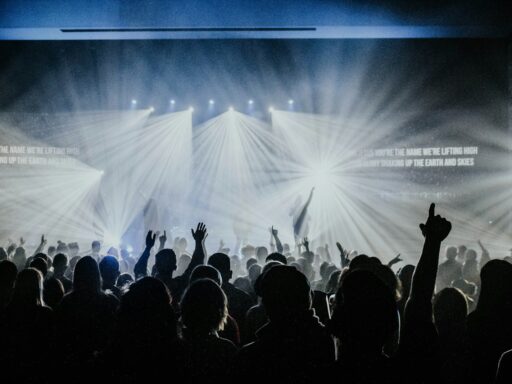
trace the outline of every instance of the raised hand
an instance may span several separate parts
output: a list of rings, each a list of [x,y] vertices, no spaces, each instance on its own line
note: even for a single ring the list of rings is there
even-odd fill
[[[191,231],[193,237],[196,242],[203,242],[206,237],[208,236],[206,226],[203,224],[205,223],[199,222],[195,231],[192,228]]]
[[[44,233],[41,237],[41,245],[43,245],[43,246],[47,244],[47,239],[45,239]]]
[[[307,252],[309,252],[309,242],[307,237],[304,237],[303,242],[304,247],[305,247]]]
[[[340,243],[341,242],[336,242],[336,245],[340,253],[340,254],[344,256],[346,254],[345,251]]]
[[[159,236],[160,249],[163,249],[167,240],[166,231],[167,230],[164,230],[162,235]]]
[[[154,233],[150,230],[149,230],[146,237],[146,248],[152,248],[154,245],[156,241],[156,234],[152,234]]]
[[[451,230],[452,225],[449,221],[439,215],[435,215],[435,204],[433,203],[430,205],[428,218],[425,224],[420,224],[419,226],[423,234],[427,239],[436,241],[441,242],[447,237]]]
[[[23,246],[25,243],[25,241],[23,237],[20,237],[20,246]]]
[[[278,230],[276,229],[274,229],[273,225],[270,230],[271,234],[274,236],[278,236]]]
[[[395,264],[400,262],[404,260],[399,257],[401,256],[399,252],[394,258],[389,261],[387,265],[390,267]]]

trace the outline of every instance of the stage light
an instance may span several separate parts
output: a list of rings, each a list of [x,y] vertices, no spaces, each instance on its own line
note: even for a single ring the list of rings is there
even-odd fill
[[[104,173],[104,170],[100,170],[99,173],[101,175],[105,174]]]
[[[248,104],[251,105],[255,104],[254,103],[254,102],[251,98],[249,101],[248,99]]]
[[[171,105],[174,105],[175,104],[175,100],[173,99],[171,99],[170,102]]]
[[[234,111],[234,108],[231,106],[229,106],[228,111],[231,111],[229,112]]]
[[[274,107],[272,106],[271,105],[268,109],[269,113],[272,113],[274,111]]]
[[[155,111],[155,109],[152,105],[149,109],[149,110],[151,113]]]
[[[294,100],[293,99],[289,99],[288,102],[289,105],[293,105],[294,104]]]
[[[136,105],[137,104],[137,100],[136,99],[132,99],[131,102],[132,105]]]
[[[210,105],[214,105],[215,103],[216,102],[212,99],[210,99],[209,102]]]
[[[194,112],[194,108],[191,106],[190,105],[188,109],[190,112]]]

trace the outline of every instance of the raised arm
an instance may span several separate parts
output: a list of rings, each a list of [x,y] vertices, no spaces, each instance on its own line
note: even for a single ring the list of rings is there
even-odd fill
[[[271,228],[271,233],[276,245],[277,252],[278,252],[282,254],[284,249],[282,244],[278,236],[278,231],[276,228],[275,230],[273,226]]]
[[[399,252],[396,256],[387,263],[387,266],[391,268],[393,265],[398,263],[404,260],[399,257],[401,256]]]
[[[413,275],[410,295],[406,305],[406,321],[409,314],[418,310],[431,320],[431,302],[434,291],[440,251],[441,243],[448,235],[451,230],[451,223],[444,218],[435,214],[435,205],[433,202],[430,206],[428,218],[425,224],[420,224],[420,228],[425,239],[422,253]]]
[[[195,242],[195,248],[192,257],[191,261],[182,276],[187,277],[191,274],[194,268],[199,265],[203,264],[206,256],[206,252],[204,242],[207,236],[208,236],[206,226],[201,221],[197,226],[196,230],[190,229]]]
[[[478,240],[478,243],[481,249],[482,255],[481,253],[480,265],[480,269],[489,261],[491,260],[489,251],[486,249],[480,240]]]
[[[310,192],[310,194],[307,201],[304,205],[294,224],[294,233],[296,237],[300,234],[300,230],[303,224],[307,214],[307,210],[312,200],[313,194],[315,188],[313,187]]]
[[[167,241],[166,230],[164,230],[163,234],[159,236],[159,251],[163,249],[164,249],[166,241]]]
[[[338,242],[336,244],[338,249],[340,253],[340,265],[342,269],[348,266],[350,262],[349,258],[348,257],[348,253],[343,249],[342,245]]]
[[[147,276],[148,272],[147,271],[148,260],[150,255],[151,250],[155,244],[156,240],[156,235],[151,230],[147,232],[146,241],[146,245],[144,250],[134,267],[134,274],[136,279]]]
[[[41,236],[41,241],[39,245],[36,249],[33,254],[34,256],[39,253],[43,251],[47,243],[47,240],[46,240],[44,235]]]

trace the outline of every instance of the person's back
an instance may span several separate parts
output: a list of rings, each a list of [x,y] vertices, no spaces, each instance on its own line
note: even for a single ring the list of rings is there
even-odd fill
[[[466,318],[468,311],[468,305],[467,300],[463,293],[455,288],[444,288],[435,296],[433,310],[434,314],[435,324],[439,334],[440,348],[441,378],[444,383],[466,383],[469,378],[468,373],[469,354],[467,338],[466,323]]]
[[[59,347],[59,351],[69,368],[90,364],[95,354],[103,349],[107,344],[113,328],[114,314],[119,301],[113,296],[101,292],[100,275],[97,263],[92,257],[87,256],[82,258],[77,262],[74,273],[73,290],[64,297],[56,312]]]
[[[5,330],[2,339],[0,359],[7,369],[2,371],[6,374],[2,377],[8,382],[13,379],[23,382],[36,380],[44,382],[47,373],[46,367],[53,352],[53,345],[54,319],[52,310],[44,305],[42,294],[42,276],[40,272],[32,268],[21,270],[17,277],[11,302],[7,306],[0,320],[0,327]],[[14,377],[7,377],[11,372]]]
[[[468,333],[471,355],[471,380],[475,383],[483,383],[492,382],[496,373],[499,359],[504,352],[512,348],[512,265],[502,260],[490,260],[481,270],[481,290],[476,309],[468,317]]]
[[[452,281],[461,278],[462,274],[462,264],[456,260],[457,254],[457,247],[448,247],[446,250],[446,260],[439,265],[436,282],[436,291],[440,291],[443,289],[451,286]]]
[[[307,278],[293,267],[289,266],[276,266],[266,272],[261,281],[261,288],[262,300],[269,318],[269,322],[257,332],[256,341],[247,345],[242,349],[237,357],[234,367],[236,379],[243,380],[250,375],[258,381],[267,381],[291,383],[304,382],[312,382],[334,361],[335,355],[334,341],[325,328],[316,317],[311,309],[312,303],[311,291]]]
[[[185,292],[181,301],[181,305],[183,329],[183,336],[188,348],[190,358],[187,370],[194,382],[209,383],[216,383],[225,381],[228,377],[228,371],[236,352],[236,346],[231,342],[218,336],[218,331],[222,330],[226,321],[228,313],[226,296],[218,284],[210,279],[200,279],[191,283]]]
[[[171,297],[165,285],[158,279],[151,277],[145,277],[130,285],[126,293],[122,296],[120,305],[116,317],[116,325],[113,334],[112,341],[106,351],[103,368],[109,371],[114,381],[122,383],[128,382],[133,383],[153,382],[161,380],[162,375],[172,375],[172,379],[178,381],[184,380],[183,372],[185,363],[181,359],[185,358],[185,350],[178,338],[175,313],[171,305]]]

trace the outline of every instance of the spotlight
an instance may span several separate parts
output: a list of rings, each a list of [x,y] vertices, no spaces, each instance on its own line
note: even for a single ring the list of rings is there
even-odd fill
[[[251,98],[248,102],[249,105],[253,105],[254,103],[254,102]]]
[[[152,105],[149,109],[149,110],[151,113],[155,111],[155,109]]]
[[[235,109],[231,106],[229,106],[228,111],[232,111]]]
[[[100,170],[99,172],[101,176],[102,175],[104,174],[104,170]]]
[[[190,112],[194,112],[194,108],[191,106],[190,105],[188,109]]]
[[[294,100],[293,99],[289,99],[288,102],[289,105],[293,105],[294,104]]]
[[[216,102],[212,99],[210,99],[209,102],[210,105],[214,105],[215,103]]]
[[[268,109],[269,113],[272,113],[274,111],[274,107],[272,106],[271,105]]]
[[[136,99],[132,99],[131,102],[132,105],[136,105],[137,104],[137,100]]]
[[[173,99],[171,99],[170,102],[171,105],[174,105],[175,104],[175,100]]]

